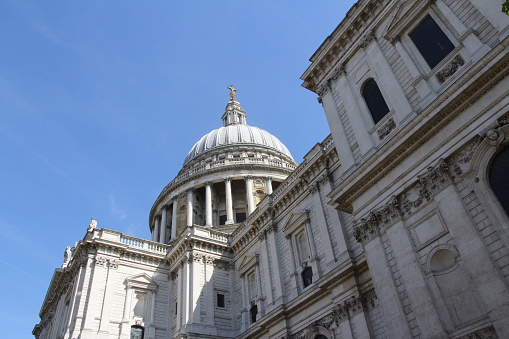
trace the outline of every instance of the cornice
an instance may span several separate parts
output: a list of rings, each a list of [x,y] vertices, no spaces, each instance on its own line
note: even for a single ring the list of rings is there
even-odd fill
[[[394,6],[387,6],[388,1],[384,0],[360,0],[350,9],[343,20],[319,47],[310,59],[311,64],[300,78],[304,81],[302,86],[316,93],[323,87],[328,78],[334,78],[334,73],[341,68],[358,49],[363,48],[362,43],[366,42],[377,22],[384,20],[387,14]]]
[[[501,43],[486,56],[482,62],[472,67],[464,76],[454,83],[431,104],[415,117],[413,121],[404,127],[366,161],[361,164],[328,195],[337,205],[339,209],[349,213],[353,212],[352,203],[377,182],[400,164],[429,140],[433,136],[437,134],[469,107],[475,103],[509,75],[509,55],[506,51],[507,38],[505,43]],[[424,159],[414,164],[413,168],[421,164]]]

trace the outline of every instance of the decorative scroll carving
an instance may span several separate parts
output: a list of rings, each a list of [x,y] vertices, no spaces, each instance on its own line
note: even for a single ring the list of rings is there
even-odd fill
[[[371,41],[376,40],[376,38],[374,32],[375,31],[372,31],[370,32],[364,36],[359,44],[360,47],[365,48],[368,46]]]
[[[319,187],[318,182],[317,182],[310,184],[308,187],[308,192],[312,194],[316,193],[318,191]]]
[[[204,256],[205,262],[208,265],[214,265],[214,257],[210,256]]]
[[[95,260],[95,264],[98,266],[102,266],[104,267],[106,265],[107,261],[108,260],[104,257],[96,257]]]
[[[377,130],[377,133],[380,140],[384,139],[392,130],[396,128],[396,124],[392,118],[390,118],[382,127]]]
[[[359,224],[354,227],[354,234],[358,242],[366,243],[380,234],[381,227],[384,227],[392,223],[399,218],[400,212],[400,208],[399,200],[395,197],[393,197],[390,202],[385,205],[380,209],[370,212],[367,218],[361,218]]]
[[[474,154],[478,148],[482,141],[482,137],[478,136],[480,137],[475,138],[473,142],[463,151],[451,157],[448,162],[448,165],[451,166],[454,171],[458,176],[462,174],[464,170],[462,169],[462,165],[470,163]]]
[[[436,74],[436,78],[437,78],[439,82],[443,83],[446,79],[454,74],[460,66],[463,66],[465,62],[461,56],[457,54],[449,64],[444,67],[441,71]]]
[[[115,259],[111,259],[107,260],[109,261],[109,268],[113,269],[117,269],[119,264],[119,261]]]
[[[462,339],[497,339],[499,338],[496,332],[492,326],[485,328],[474,332],[468,335],[461,338]]]

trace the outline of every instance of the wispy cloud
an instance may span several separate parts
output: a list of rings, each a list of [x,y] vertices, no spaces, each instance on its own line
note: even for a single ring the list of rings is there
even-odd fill
[[[25,233],[16,228],[1,220],[0,221],[0,237],[4,238],[8,243],[15,245],[17,249],[24,252],[45,262],[52,266],[55,264],[55,258],[38,242],[33,240],[29,234]],[[13,265],[3,261],[4,263],[13,267],[24,273],[26,273]]]
[[[52,25],[41,10],[37,5],[37,2],[19,0],[14,1],[9,1],[2,4],[18,11],[25,20],[27,24],[34,28],[35,31],[43,38],[52,44],[64,47],[72,50],[76,50],[76,48],[62,39],[55,31]]]
[[[14,265],[4,261],[0,259],[0,263],[2,263],[25,275],[30,278],[44,285],[48,284],[44,282],[32,275],[25,271]]]
[[[119,220],[124,220],[127,216],[127,212],[124,208],[120,207],[115,198],[114,194],[112,193],[111,192],[108,199],[110,211],[110,215],[111,215]]]

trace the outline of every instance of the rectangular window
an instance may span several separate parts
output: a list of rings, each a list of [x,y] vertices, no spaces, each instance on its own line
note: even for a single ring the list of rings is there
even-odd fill
[[[219,218],[219,225],[225,225],[225,224],[227,220],[227,216],[225,215],[220,215]]]
[[[439,63],[454,49],[454,46],[432,17],[429,14],[420,25],[409,35],[417,48],[428,64],[430,68],[434,68]]]
[[[225,308],[225,295],[223,294],[219,294],[218,292],[217,297],[217,307],[221,308]]]
[[[245,221],[246,217],[246,213],[236,213],[236,223],[239,223]]]

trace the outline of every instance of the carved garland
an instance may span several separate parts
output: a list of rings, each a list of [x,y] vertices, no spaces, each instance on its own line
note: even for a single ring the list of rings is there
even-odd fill
[[[502,127],[509,124],[509,117],[501,117],[478,135],[470,144],[461,151],[451,156],[447,161],[442,159],[436,167],[428,167],[427,173],[419,176],[417,181],[411,188],[400,194],[391,198],[390,202],[381,208],[373,210],[366,218],[361,218],[358,224],[354,228],[354,234],[358,242],[367,243],[373,238],[379,235],[383,229],[391,225],[403,216],[411,214],[425,202],[430,200],[444,187],[452,183],[455,175],[459,177],[465,172],[466,166],[472,159],[474,154],[479,147],[482,141],[485,140],[492,145],[497,147],[501,145],[509,145],[509,137],[505,137]]]
[[[305,339],[311,334],[319,334],[319,327],[329,330],[332,329],[333,323],[337,326],[342,322],[365,310],[375,307],[377,299],[376,291],[373,289],[368,292],[357,296],[352,296],[341,304],[336,306],[332,311],[332,312],[318,320],[311,323],[305,328],[293,335],[286,335],[280,338],[283,339]]]
[[[463,66],[465,62],[463,58],[459,55],[456,55],[452,60],[452,61],[439,72],[436,74],[436,78],[442,83],[445,82],[446,79],[454,74],[460,66]]]

